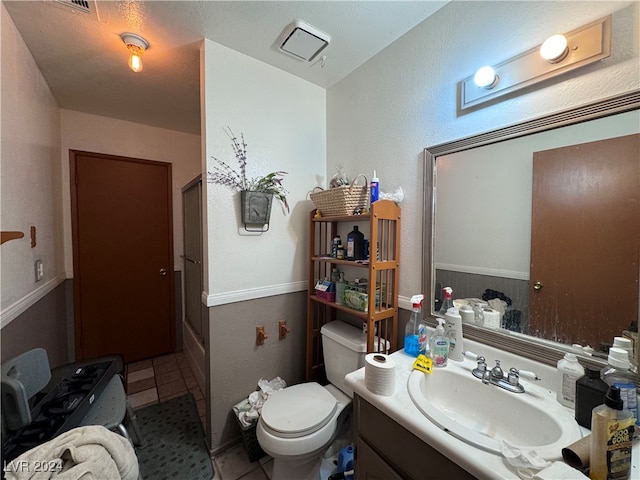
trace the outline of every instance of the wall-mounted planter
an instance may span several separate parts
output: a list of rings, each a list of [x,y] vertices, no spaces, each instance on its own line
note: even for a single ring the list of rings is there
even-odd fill
[[[268,231],[269,227],[271,208],[273,198],[273,194],[263,192],[249,191],[241,191],[242,222],[245,226],[245,230],[252,232],[264,232]],[[248,225],[261,226],[259,229],[255,229],[248,228]]]

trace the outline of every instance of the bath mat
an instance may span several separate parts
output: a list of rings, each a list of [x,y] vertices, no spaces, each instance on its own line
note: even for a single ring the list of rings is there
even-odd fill
[[[139,409],[135,411],[140,429],[146,443],[143,448],[135,448],[143,480],[172,480],[176,479],[187,480],[212,480],[214,473],[212,461],[205,443],[205,437],[193,395],[188,394],[180,397]]]

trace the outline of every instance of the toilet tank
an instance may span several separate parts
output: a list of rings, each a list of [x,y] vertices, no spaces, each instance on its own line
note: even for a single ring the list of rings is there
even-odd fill
[[[344,378],[346,374],[363,367],[366,354],[366,336],[362,330],[340,321],[333,321],[322,326],[321,330],[323,346],[324,362],[327,377],[330,383],[337,387],[351,398],[353,397],[353,390],[346,386]]]

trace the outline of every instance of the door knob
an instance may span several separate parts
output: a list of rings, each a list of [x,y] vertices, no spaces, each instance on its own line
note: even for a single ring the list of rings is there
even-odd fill
[[[543,287],[543,286],[542,282],[538,281],[534,283],[533,289],[537,291],[541,290]]]
[[[166,276],[167,274],[167,270],[165,268],[161,268],[159,271],[160,276]]]

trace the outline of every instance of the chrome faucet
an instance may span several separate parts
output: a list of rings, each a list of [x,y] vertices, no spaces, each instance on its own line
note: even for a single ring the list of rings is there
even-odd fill
[[[514,368],[510,368],[506,376],[500,365],[500,360],[496,360],[496,365],[490,370],[488,370],[485,358],[481,356],[476,357],[477,367],[471,372],[475,377],[481,379],[483,384],[489,384],[498,386],[514,393],[524,393],[525,389],[519,382],[520,375],[535,380],[541,379],[533,372],[521,370]]]

